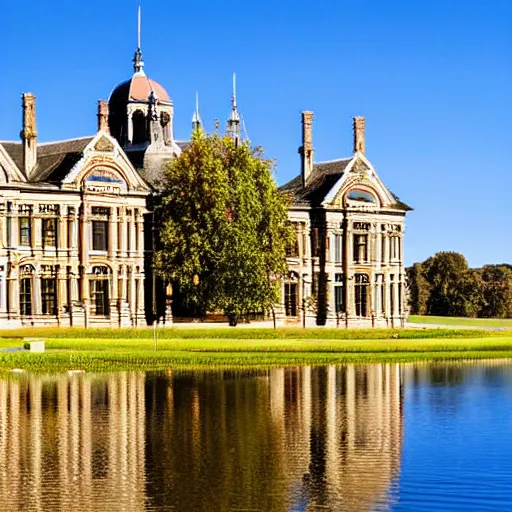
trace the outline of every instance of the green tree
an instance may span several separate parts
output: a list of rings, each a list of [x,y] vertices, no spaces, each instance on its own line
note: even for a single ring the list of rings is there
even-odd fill
[[[264,159],[261,148],[252,148],[247,144],[238,144],[229,138],[196,131],[190,144],[180,156],[170,161],[165,171],[161,201],[157,211],[161,248],[156,255],[157,268],[160,275],[177,287],[186,304],[203,314],[209,311],[221,311],[235,318],[248,312],[269,311],[279,298],[276,279],[286,272],[285,250],[292,240],[293,233],[287,222],[288,198],[279,193],[272,174],[273,166],[271,161]]]
[[[407,280],[409,289],[409,294],[410,314],[421,315],[427,314],[428,303],[430,294],[430,285],[425,276],[425,269],[421,263],[415,263],[413,266],[406,269]]]
[[[477,276],[473,271],[469,269],[467,261],[463,255],[455,252],[439,252],[422,264],[425,269],[425,276],[430,286],[430,292],[427,309],[428,314],[444,316],[469,316],[473,317],[478,315],[482,303],[481,292]]]
[[[481,283],[484,302],[481,311],[481,316],[493,318],[512,318],[512,268],[508,265],[485,265],[479,272]]]

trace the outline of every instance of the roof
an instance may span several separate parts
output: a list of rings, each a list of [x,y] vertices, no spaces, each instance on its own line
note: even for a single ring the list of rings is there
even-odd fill
[[[145,157],[146,150],[128,151],[126,153],[132,164],[138,171],[144,180],[155,189],[159,189],[162,185],[165,175],[164,170],[167,164],[172,157],[164,154],[156,155],[151,165],[145,165],[144,157]],[[175,141],[179,148],[183,151],[190,145],[190,141]]]
[[[281,187],[279,191],[291,194],[295,205],[316,206],[320,206],[327,195],[342,176],[354,157],[347,158],[315,163],[312,171],[306,182],[306,186],[303,186],[302,175],[299,175]],[[396,202],[392,207],[404,211],[411,211],[412,208],[400,200],[396,195],[391,193]]]
[[[313,169],[304,187],[302,181],[302,175],[297,176],[279,189],[283,192],[293,194],[294,204],[305,204],[313,206],[317,206],[321,204],[325,197],[339,179],[340,179],[352,158],[341,159],[323,162],[319,162],[313,165]]]
[[[146,76],[142,71],[134,74],[131,78],[123,82],[115,87],[112,92],[109,99],[109,103],[125,103],[131,101],[147,101],[152,91],[157,98],[161,102],[171,103],[171,100],[167,92],[162,85]]]
[[[82,157],[82,152],[94,137],[90,136],[56,142],[38,144],[37,149],[37,166],[29,178],[29,182],[58,182],[63,179],[72,168]],[[24,171],[23,152],[23,146],[21,142],[10,142],[6,143],[2,142],[1,144],[20,170]]]

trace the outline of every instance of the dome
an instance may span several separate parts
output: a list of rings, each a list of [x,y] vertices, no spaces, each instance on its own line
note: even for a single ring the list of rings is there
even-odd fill
[[[162,85],[146,76],[144,72],[137,72],[128,80],[123,82],[115,87],[112,92],[109,99],[109,103],[127,103],[135,101],[136,102],[147,102],[152,91],[160,103],[172,103],[170,98],[167,92]]]

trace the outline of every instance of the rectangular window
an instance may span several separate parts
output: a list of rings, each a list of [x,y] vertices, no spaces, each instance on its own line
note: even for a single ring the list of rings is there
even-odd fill
[[[381,262],[383,263],[387,263],[386,258],[386,242],[387,238],[385,234],[383,233],[381,237]]]
[[[299,255],[299,247],[298,242],[297,231],[295,223],[290,223],[291,227],[293,230],[293,239],[290,243],[286,248],[286,256],[289,257],[298,257]]]
[[[368,296],[369,280],[367,275],[363,274],[355,274],[355,302],[356,316],[365,317],[367,316],[368,308]]]
[[[44,247],[55,247],[57,242],[57,218],[42,218],[42,239]]]
[[[343,260],[342,256],[343,254],[343,239],[342,235],[338,234],[334,234],[334,261],[337,263],[341,263]]]
[[[93,250],[100,251],[108,251],[108,221],[100,220],[92,220],[92,242]]]
[[[313,252],[312,256],[315,257],[320,257],[321,255],[321,235],[320,228],[315,226],[312,230],[312,252]]]
[[[285,283],[285,308],[286,316],[297,316],[297,283]]]
[[[56,315],[57,309],[57,293],[56,278],[41,278],[41,291],[42,309],[42,313],[46,315]]]
[[[32,277],[28,277],[26,278],[22,278],[20,284],[20,314],[23,316],[30,316],[32,313]]]
[[[108,289],[108,279],[96,279],[91,281],[90,282],[90,290],[91,312],[93,315],[108,316],[109,312],[109,306],[108,302],[109,298]]]
[[[354,234],[353,239],[353,259],[354,263],[364,263],[368,261],[368,234]]]
[[[19,246],[26,246],[31,247],[31,221],[30,217],[19,217]]]
[[[335,274],[335,284],[334,288],[335,300],[335,310],[337,314],[346,313],[345,302],[344,274],[339,274]]]

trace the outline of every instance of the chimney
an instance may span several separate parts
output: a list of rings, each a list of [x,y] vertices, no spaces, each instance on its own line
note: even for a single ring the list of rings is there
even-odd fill
[[[36,125],[35,102],[35,96],[31,93],[24,93],[22,96],[23,118],[23,126],[21,134],[21,138],[23,145],[23,152],[24,170],[28,178],[36,167],[37,161],[37,136]]]
[[[313,159],[314,151],[312,141],[312,133],[313,111],[302,111],[302,146],[298,149],[301,156],[302,177],[303,185],[305,185],[313,169]]]
[[[108,113],[108,102],[105,100],[98,100],[98,109],[97,113],[98,123],[98,131],[104,131],[109,134]]]
[[[354,143],[354,150],[353,148],[354,153],[358,152],[364,154],[365,154],[365,118],[361,116],[357,116],[353,118]]]

